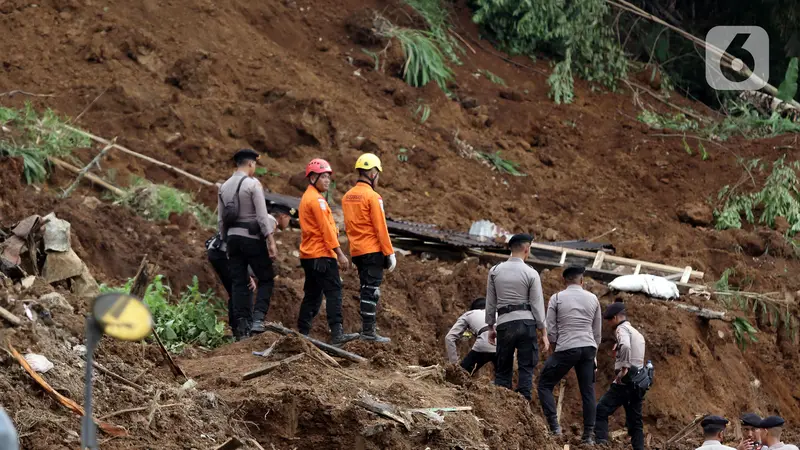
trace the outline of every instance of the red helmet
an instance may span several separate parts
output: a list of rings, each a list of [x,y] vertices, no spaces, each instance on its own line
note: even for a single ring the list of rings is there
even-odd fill
[[[332,169],[330,165],[326,160],[317,158],[309,162],[306,167],[305,174],[306,177],[313,173],[318,174],[329,173],[333,173]]]

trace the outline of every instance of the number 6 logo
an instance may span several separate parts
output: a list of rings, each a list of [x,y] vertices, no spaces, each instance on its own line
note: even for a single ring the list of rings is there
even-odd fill
[[[728,70],[727,65],[723,66],[720,55],[706,47],[705,58],[705,64],[706,80],[711,87],[718,90],[735,90],[739,91],[758,90],[766,86],[769,75],[769,36],[763,28],[756,26],[718,26],[711,29],[706,36],[706,42],[717,49],[733,55],[735,59],[731,65],[736,69],[740,69],[746,66],[752,71],[746,79],[738,81],[723,71]],[[737,58],[740,54],[745,60]]]

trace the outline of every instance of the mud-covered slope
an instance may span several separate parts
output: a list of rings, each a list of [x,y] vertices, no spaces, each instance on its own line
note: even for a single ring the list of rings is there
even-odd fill
[[[798,156],[790,138],[706,145],[710,159],[687,155],[680,137],[664,137],[635,120],[639,102],[656,109],[664,106],[643,94],[595,92],[576,81],[577,101],[570,105],[555,105],[547,98],[546,61],[536,62],[535,71],[508,64],[488,51],[461,4],[453,24],[476,51],[466,50],[453,87],[457,100],[448,100],[436,85],[413,90],[393,74],[376,72],[362,48],[381,49],[361,42],[356,13],[370,7],[399,21],[406,20],[397,3],[342,1],[123,1],[53,0],[35,4],[14,0],[0,3],[0,26],[15,38],[0,40],[0,93],[18,89],[55,97],[2,96],[1,105],[21,105],[25,99],[78,119],[78,126],[217,182],[230,174],[230,155],[237,147],[250,146],[267,153],[264,185],[276,192],[299,195],[297,184],[290,181],[311,157],[326,157],[336,170],[336,200],[353,183],[352,164],[363,150],[379,153],[386,169],[381,188],[389,216],[466,230],[473,220],[489,219],[508,229],[563,239],[594,237],[616,227],[608,237],[621,255],[697,268],[712,282],[728,267],[737,269],[733,281],[751,279],[753,290],[796,292],[800,287],[793,250],[777,231],[761,229],[719,232],[708,226],[708,205],[723,185],[736,183],[742,173],[736,158]],[[736,347],[728,324],[701,322],[692,315],[640,298],[632,298],[632,319],[649,339],[648,357],[656,363],[658,378],[645,406],[647,429],[658,443],[698,413],[709,411],[733,415],[747,408],[800,420],[796,384],[797,344],[764,326],[758,340],[743,353]],[[118,281],[132,276],[146,252],[178,289],[198,275],[203,287],[215,284],[213,272],[205,260],[203,242],[211,232],[177,219],[175,224],[147,222],[121,207],[85,200],[103,195],[85,186],[64,202],[53,195],[74,178],[57,170],[49,186],[24,186],[18,161],[1,160],[0,169],[0,218],[5,226],[30,214],[54,212],[71,222],[78,253],[101,281]],[[444,363],[443,334],[474,297],[484,293],[487,268],[474,261],[456,264],[421,260],[414,256],[400,259],[397,271],[387,278],[378,326],[395,341],[386,349],[358,348],[372,358],[380,351],[395,357],[398,365]],[[301,299],[302,273],[292,252],[299,246],[299,232],[280,232],[280,270],[269,318],[293,326]],[[213,207],[216,193],[147,163],[112,151],[102,167],[122,185],[130,173],[183,188]],[[500,175],[477,161],[461,158],[452,136],[486,152],[501,150],[505,158],[519,162],[527,177]],[[189,354],[185,364],[236,403],[251,392],[251,385],[226,386],[208,374],[223,369]],[[355,274],[345,274],[345,322],[349,330],[358,325]],[[567,384],[566,421],[578,423],[577,385],[571,375]],[[484,401],[481,414],[519,420],[520,409],[503,416],[509,400],[504,397],[495,404]],[[608,385],[610,368],[606,345],[601,349],[597,391]],[[687,205],[702,212],[699,227],[680,222],[677,212]],[[484,373],[472,389],[491,398],[500,396]],[[254,358],[242,351],[225,377],[233,377]],[[473,75],[485,68],[506,80],[507,88]],[[432,114],[422,125],[412,115],[418,104],[429,104]],[[559,288],[558,273],[544,274],[547,295]],[[314,335],[325,336],[324,313],[315,320]],[[313,429],[307,445],[317,445],[325,430]],[[295,374],[292,382],[311,383],[308,374]],[[85,163],[96,150],[78,152]],[[408,162],[399,160],[400,148],[407,148]],[[333,401],[318,401],[310,406],[327,408]],[[276,448],[288,448],[292,441],[275,441]],[[535,400],[525,414],[539,414]],[[674,93],[671,102],[688,104]]]

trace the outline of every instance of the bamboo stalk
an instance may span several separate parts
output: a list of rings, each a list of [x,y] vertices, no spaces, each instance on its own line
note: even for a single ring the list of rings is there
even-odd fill
[[[124,196],[124,191],[117,187],[90,173],[86,173],[85,178],[110,191],[117,196]],[[64,161],[54,157],[48,157],[47,160],[56,165],[79,175],[82,170]]]
[[[216,184],[176,167],[142,154],[134,151],[105,139],[92,134],[85,131],[68,125],[64,125],[65,128],[89,138],[97,142],[109,145],[123,152],[170,170],[207,186],[216,186]]]

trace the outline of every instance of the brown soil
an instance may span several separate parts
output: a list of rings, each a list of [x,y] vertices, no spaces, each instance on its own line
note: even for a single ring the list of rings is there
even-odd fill
[[[475,43],[479,36],[464,5],[457,6],[456,27],[477,52],[466,51],[452,88],[457,101],[450,101],[435,85],[413,90],[395,75],[396,46],[389,46],[386,73],[378,72],[360,48],[382,51],[387,42],[371,39],[363,11],[370,7],[399,22],[406,16],[396,1],[139,1],[46,0],[35,5],[15,0],[0,3],[0,26],[15,38],[0,41],[0,93],[17,89],[56,97],[0,97],[3,106],[30,102],[79,119],[76,125],[216,182],[230,174],[230,154],[245,145],[266,152],[268,171],[261,182],[272,191],[296,195],[301,191],[291,180],[311,157],[327,157],[336,172],[335,202],[354,181],[351,166],[361,151],[373,151],[383,158],[386,173],[380,188],[390,216],[465,230],[473,220],[490,219],[510,231],[556,232],[560,239],[587,238],[617,228],[608,238],[622,256],[697,268],[712,282],[728,267],[736,269],[735,281],[751,280],[751,291],[800,291],[793,248],[774,230],[752,229],[720,232],[706,226],[708,209],[721,187],[735,183],[742,173],[736,158],[776,158],[775,147],[796,159],[791,138],[706,144],[710,160],[687,155],[680,137],[664,137],[634,119],[639,111],[629,92],[593,92],[585,82],[576,81],[576,103],[558,106],[547,99],[547,76],[506,63]],[[468,381],[450,366],[442,378],[411,382],[403,373],[407,365],[444,364],[443,335],[472,299],[484,293],[487,268],[471,259],[457,264],[404,257],[384,287],[378,327],[394,341],[382,348],[354,342],[347,347],[372,359],[365,367],[346,367],[354,381],[307,359],[247,383],[240,374],[263,362],[249,352],[268,346],[270,335],[208,353],[190,352],[180,360],[202,389],[182,410],[159,413],[148,431],[146,414],[113,418],[132,432],[129,438],[110,441],[103,448],[209,448],[234,433],[280,448],[534,448],[555,446],[544,437],[538,402],[526,405],[515,395],[490,386],[488,372]],[[795,424],[800,418],[796,342],[762,323],[758,342],[740,352],[726,323],[705,323],[664,303],[631,297],[631,318],[648,339],[648,356],[657,366],[657,380],[644,406],[647,431],[656,447],[697,413],[714,412],[732,417],[745,410],[780,414]],[[215,275],[205,260],[203,242],[212,232],[197,227],[148,222],[105,200],[98,207],[86,197],[103,195],[84,186],[65,201],[54,198],[74,177],[57,169],[48,186],[24,186],[19,161],[0,159],[0,220],[5,226],[28,215],[52,212],[71,222],[76,249],[100,282],[117,283],[133,275],[144,252],[157,262],[177,290],[198,276],[202,287],[215,286]],[[0,381],[12,395],[4,402],[23,431],[25,448],[73,448],[78,421],[46,397],[7,358]],[[150,403],[155,389],[163,388],[162,403],[174,402],[176,385],[153,348],[105,341],[100,359],[131,378],[147,368],[148,394],[116,394],[112,383],[98,382],[100,414]],[[61,370],[45,376],[80,401],[80,363],[62,341],[80,341],[83,326],[77,314],[61,329],[23,330],[10,335],[15,346],[45,353]],[[352,405],[360,389],[403,407],[472,405],[473,414],[448,414],[443,427],[405,431]],[[268,319],[294,325],[302,293],[302,272],[295,256],[300,233],[280,232],[280,273]],[[124,186],[131,174],[186,189],[213,208],[216,191],[112,150],[102,165],[105,176]],[[519,162],[527,177],[500,175],[479,162],[460,158],[452,139],[455,134],[480,151],[502,151],[505,158]],[[350,330],[358,325],[356,276],[345,274],[345,325]],[[564,424],[568,430],[580,416],[576,381],[569,375]],[[597,391],[607,388],[611,371],[607,339],[600,351]],[[422,125],[412,117],[419,100],[432,108],[431,117]],[[487,68],[505,80],[507,88],[472,74]],[[544,273],[546,294],[560,287],[557,273]],[[312,334],[325,338],[324,311],[316,320]],[[665,106],[643,95],[638,100],[659,111]],[[672,101],[704,111],[703,107],[673,96]],[[77,156],[86,163],[96,150],[82,150]],[[217,406],[205,403],[207,392],[216,394]],[[408,149],[408,162],[398,160],[399,148]],[[30,419],[41,410],[54,420]],[[549,73],[546,60],[534,67]],[[692,297],[691,302],[721,307]]]

